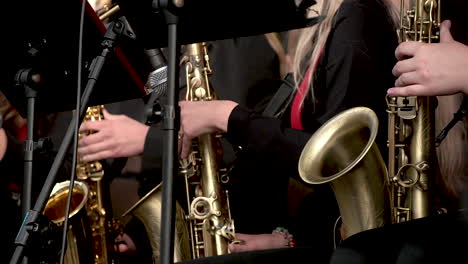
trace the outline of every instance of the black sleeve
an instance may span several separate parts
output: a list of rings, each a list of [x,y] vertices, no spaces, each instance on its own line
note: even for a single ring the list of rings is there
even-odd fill
[[[394,54],[398,41],[392,24],[383,5],[377,1],[361,0],[359,1],[346,1],[337,16],[325,50],[325,54],[316,88],[318,101],[316,106],[315,119],[318,124],[322,124],[346,109],[358,106],[364,106],[373,110],[377,115],[380,122],[377,142],[382,152],[386,151],[387,118],[386,92],[394,83],[394,77],[391,72],[396,62]],[[314,129],[316,124],[308,128]]]
[[[162,165],[162,133],[159,125],[155,125],[150,127],[146,137],[145,142],[142,158],[142,172],[158,172],[159,175]]]
[[[297,168],[297,161],[306,142],[310,138],[311,134],[307,133],[284,126],[280,120],[272,118],[267,118],[239,106],[237,106],[232,112],[229,118],[227,138],[234,144],[240,146],[244,149],[267,156],[272,159],[272,162],[280,161],[284,167],[292,166]]]
[[[338,13],[321,59],[320,70],[315,77],[314,88],[317,93],[317,102],[315,110],[311,109],[309,100],[304,103],[310,105],[304,107],[302,118],[306,132],[295,130],[285,126],[283,122],[270,118],[266,118],[237,106],[230,115],[228,126],[228,138],[234,143],[264,156],[268,156],[272,162],[281,162],[281,166],[285,166],[297,169],[297,164],[301,151],[313,132],[335,115],[348,108],[355,106],[368,106],[377,112],[385,114],[385,98],[386,90],[393,80],[391,76],[391,68],[394,63],[393,56],[396,45],[394,33],[385,18],[386,14],[384,9],[373,4],[373,10],[351,1],[347,1]],[[386,33],[387,39],[381,37]]]

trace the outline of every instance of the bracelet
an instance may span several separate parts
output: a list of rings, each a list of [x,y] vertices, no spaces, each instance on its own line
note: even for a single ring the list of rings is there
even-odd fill
[[[286,246],[289,247],[294,247],[296,246],[296,242],[293,237],[293,236],[286,228],[282,227],[277,227],[276,229],[272,231],[272,234],[277,234],[282,235],[287,242]]]

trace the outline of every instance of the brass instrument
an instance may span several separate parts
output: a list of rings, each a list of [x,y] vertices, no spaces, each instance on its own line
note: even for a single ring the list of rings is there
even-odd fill
[[[75,181],[72,191],[72,198],[70,207],[68,231],[67,232],[67,244],[64,259],[64,263],[70,264],[81,263],[88,263],[93,259],[90,259],[91,253],[91,248],[84,238],[87,237],[90,232],[89,226],[82,224],[86,219],[86,213],[83,209],[86,205],[89,195],[89,189],[87,185],[80,181]],[[51,221],[59,226],[63,226],[64,223],[67,199],[69,192],[70,181],[66,181],[55,184],[44,210],[43,214],[48,217]]]
[[[75,220],[69,227],[69,233],[67,237],[67,251],[65,255],[65,263],[70,264],[81,263],[108,264],[114,262],[110,255],[112,251],[112,245],[110,236],[117,233],[118,225],[119,224],[109,218],[102,181],[104,174],[103,166],[99,161],[89,162],[79,161],[76,168],[77,179],[73,192],[69,218],[71,219],[75,214],[80,213],[80,218]],[[56,184],[43,213],[48,216],[55,224],[63,224],[68,192],[69,181]],[[88,107],[84,119],[86,121],[94,121],[103,119],[102,111],[103,105],[96,106]],[[92,131],[79,133],[80,138],[92,133]]]
[[[102,165],[99,161],[89,162],[84,162],[80,160],[76,168],[77,174],[77,179],[86,183],[89,189],[89,197],[86,206],[86,210],[91,231],[92,248],[94,260],[93,264],[107,264],[113,262],[110,255],[113,243],[110,243],[112,238],[108,237],[114,232],[111,228],[113,228],[117,225],[111,223],[109,217],[109,208],[106,204],[102,180],[104,175],[104,171]],[[104,118],[102,113],[103,105],[88,107],[84,120],[87,121],[92,121],[103,120]],[[81,132],[79,136],[81,138],[93,133],[93,131]]]
[[[114,263],[115,259],[111,254],[113,250],[113,239],[117,234],[121,233],[120,223],[115,219],[110,219],[109,214],[110,208],[105,199],[109,197],[104,192],[102,179],[104,175],[104,169],[100,161],[86,162],[79,160],[76,169],[77,181],[75,181],[72,194],[72,199],[69,216],[71,223],[67,232],[67,246],[65,256],[64,263],[69,264],[86,264],[90,263],[99,264],[107,264]],[[69,181],[64,181],[56,184],[45,207],[43,214],[49,217],[51,221],[58,225],[62,225],[65,217],[66,206],[70,183]],[[102,105],[88,107],[83,121],[95,121],[104,119],[102,112],[104,106]],[[96,10],[101,21],[105,21],[120,10],[118,5],[114,4],[110,6],[105,5],[102,9]],[[89,135],[92,131],[79,133],[79,138]]]
[[[193,258],[223,255],[228,253],[228,244],[235,240],[234,224],[230,214],[228,194],[222,187],[220,161],[222,161],[222,149],[218,134],[207,134],[198,137],[193,143],[193,150],[189,155],[189,159],[181,161],[181,173],[185,178],[188,209],[187,217],[190,222],[191,237]],[[185,64],[187,84],[186,101],[206,101],[217,100],[216,95],[210,86],[208,78],[212,73],[209,62],[209,58],[205,43],[196,43],[185,46],[186,54],[182,60]]]
[[[391,185],[392,211],[394,223],[402,222],[431,215],[431,186],[434,178],[436,165],[435,142],[435,110],[437,102],[435,97],[412,97],[392,97],[387,99],[389,117],[388,122],[388,139],[389,155],[388,166]],[[416,41],[430,43],[439,42],[440,12],[440,0],[415,0],[411,9],[406,9],[405,0],[401,1],[401,17],[399,33],[399,41]]]
[[[298,167],[301,178],[306,182],[312,184],[330,183],[338,203],[342,219],[345,238],[362,231],[383,226],[390,222],[388,187],[386,183],[387,170],[383,159],[375,142],[378,129],[378,118],[371,109],[364,107],[355,107],[342,112],[325,123],[314,133],[305,146],[301,154]]]
[[[316,131],[307,143],[301,154],[299,162],[299,172],[302,179],[311,184],[331,183],[339,206],[346,238],[354,234],[390,223],[397,223],[427,216],[431,214],[431,182],[434,178],[435,144],[434,112],[436,103],[434,97],[394,97],[387,99],[389,117],[388,122],[388,144],[389,150],[388,171],[374,142],[377,131],[378,121],[372,109],[358,107],[347,110],[331,119]],[[412,40],[426,42],[437,42],[439,38],[440,14],[440,2],[436,0],[415,0],[413,8],[405,11],[405,2],[401,2],[401,27],[399,33],[400,41]]]
[[[156,264],[160,263],[161,220],[162,202],[162,187],[160,183],[134,205],[125,212],[121,217],[133,216],[140,220],[144,227],[152,248],[152,255],[153,263]],[[175,263],[191,259],[191,251],[189,239],[189,234],[187,222],[185,218],[185,210],[176,202],[175,221],[174,258]]]
[[[185,205],[176,204],[176,217],[174,251],[174,262],[197,258],[228,254],[228,244],[234,240],[234,225],[231,219],[227,193],[222,190],[221,182],[226,180],[221,178],[219,162],[222,158],[222,151],[218,135],[210,134],[201,136],[193,142],[193,149],[187,160],[180,160],[180,174],[184,176],[187,200]],[[212,73],[209,63],[209,59],[204,42],[184,46],[188,49],[182,60],[186,67],[187,85],[186,101],[216,100],[216,96],[209,85],[208,76]],[[158,185],[124,214],[123,216],[132,215],[138,218],[144,225],[152,247],[153,255],[153,263],[159,263],[160,248],[161,210],[161,197],[162,187]]]
[[[117,4],[115,4],[110,7],[106,5],[103,9],[103,12],[99,13],[98,11],[99,19],[102,21],[104,21],[109,18],[115,14],[120,11],[120,6]]]

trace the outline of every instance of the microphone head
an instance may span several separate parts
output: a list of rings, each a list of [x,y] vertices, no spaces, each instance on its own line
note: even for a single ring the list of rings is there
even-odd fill
[[[167,88],[167,66],[163,66],[151,72],[148,78],[147,84],[146,85],[146,89],[148,93],[152,93],[151,97],[155,99],[159,98],[164,95],[165,95]]]

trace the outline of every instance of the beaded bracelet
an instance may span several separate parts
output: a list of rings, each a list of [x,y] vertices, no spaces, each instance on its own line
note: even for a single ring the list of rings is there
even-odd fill
[[[296,242],[293,237],[293,236],[286,228],[282,227],[277,227],[276,229],[272,231],[272,234],[277,234],[282,235],[287,242],[286,246],[291,247],[292,247],[296,246]]]

